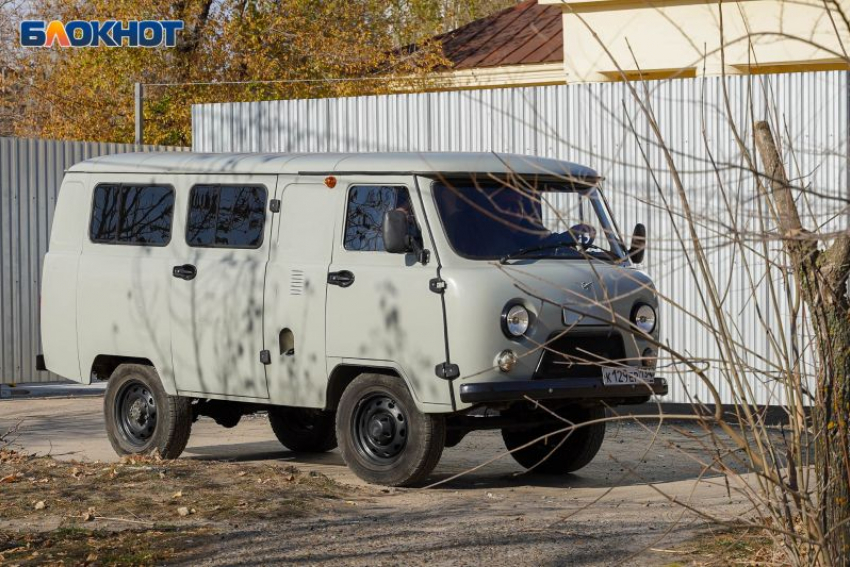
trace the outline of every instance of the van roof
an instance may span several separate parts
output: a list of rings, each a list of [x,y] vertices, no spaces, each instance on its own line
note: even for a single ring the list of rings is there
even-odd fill
[[[370,153],[205,153],[183,152],[148,152],[115,154],[93,158],[76,164],[70,168],[71,172],[144,173],[188,173],[291,174],[295,175],[361,173],[381,174],[402,173],[429,173],[460,174],[473,173],[537,175],[552,176],[595,182],[599,180],[598,174],[591,168],[564,161],[525,155],[488,152],[475,153],[463,152]]]

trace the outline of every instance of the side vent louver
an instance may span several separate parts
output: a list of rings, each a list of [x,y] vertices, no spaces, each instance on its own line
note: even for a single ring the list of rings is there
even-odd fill
[[[300,270],[292,270],[291,274],[290,287],[290,295],[300,295],[304,292],[305,280],[304,272]]]

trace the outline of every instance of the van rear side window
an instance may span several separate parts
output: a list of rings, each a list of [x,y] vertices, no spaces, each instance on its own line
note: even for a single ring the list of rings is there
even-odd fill
[[[131,185],[108,184],[95,186],[90,229],[90,239],[97,243],[138,245],[149,246],[166,246],[170,240],[174,203],[174,191],[170,186],[156,185],[143,186]]]
[[[186,236],[187,244],[196,247],[251,248],[258,248],[262,242],[267,192],[264,186],[199,185],[193,187],[190,194],[190,202]]]

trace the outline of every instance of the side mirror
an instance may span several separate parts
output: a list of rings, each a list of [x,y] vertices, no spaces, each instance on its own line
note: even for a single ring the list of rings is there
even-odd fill
[[[637,223],[634,228],[628,255],[631,261],[635,264],[639,264],[643,262],[646,248],[646,227],[641,223]]]
[[[390,253],[406,253],[410,251],[410,247],[408,237],[408,220],[407,215],[404,211],[398,210],[391,210],[384,213],[382,232],[385,250]]]

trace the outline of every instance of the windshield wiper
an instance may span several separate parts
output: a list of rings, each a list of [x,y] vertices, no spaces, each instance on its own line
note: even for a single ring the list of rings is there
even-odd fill
[[[551,243],[524,248],[506,255],[500,258],[500,263],[505,264],[508,260],[518,258],[526,255],[532,253],[555,248],[568,247],[576,249],[580,247],[582,252],[593,249],[603,253],[609,260],[616,260],[617,256],[612,252],[593,244],[584,244],[573,241],[558,241],[560,242]]]
[[[556,248],[567,247],[576,248],[579,244],[573,240],[565,240],[523,248],[505,255],[500,258],[500,263],[505,264],[508,260],[517,258],[531,253]]]

